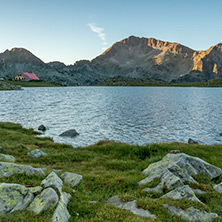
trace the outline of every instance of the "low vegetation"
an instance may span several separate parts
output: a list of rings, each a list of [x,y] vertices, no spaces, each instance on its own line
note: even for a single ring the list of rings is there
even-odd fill
[[[20,85],[22,87],[59,87],[63,85],[58,83],[52,82],[46,82],[42,80],[38,80],[22,81],[15,81],[7,80],[6,82],[11,84],[14,85]]]
[[[164,203],[174,206],[178,206],[185,209],[192,205],[197,208],[211,212],[217,213],[220,217],[215,221],[222,221],[222,195],[215,192],[212,188],[212,184],[222,181],[219,177],[216,181],[210,182],[206,186],[204,178],[196,178],[200,183],[193,188],[200,188],[209,192],[205,195],[197,196],[205,205],[188,201],[178,201],[166,199],[159,199],[160,195],[149,193],[142,191],[142,187],[138,187],[136,183],[145,177],[141,173],[148,165],[161,159],[172,150],[179,150],[190,155],[199,157],[208,162],[218,167],[222,168],[222,145],[211,146],[205,145],[176,143],[166,144],[150,144],[143,146],[130,145],[111,141],[102,141],[90,146],[74,148],[69,145],[54,143],[51,138],[38,137],[39,133],[29,129],[23,129],[20,124],[6,123],[0,123],[0,146],[3,147],[5,154],[13,155],[16,159],[16,163],[25,164],[35,167],[45,167],[48,173],[52,169],[59,169],[83,175],[83,179],[80,185],[76,189],[75,193],[68,187],[64,185],[64,190],[73,195],[68,205],[68,209],[71,216],[70,221],[74,221],[83,222],[87,221],[96,222],[123,222],[168,221],[182,221],[182,220],[167,213],[163,206]],[[113,195],[119,195],[122,201],[127,201],[137,199],[138,207],[149,210],[153,214],[158,215],[156,220],[144,218],[134,215],[128,211],[119,209],[104,202]],[[43,222],[50,221],[53,213],[49,211],[37,216],[30,212],[19,211],[14,213],[0,216],[0,221],[6,221],[15,222],[28,221]],[[0,178],[0,182],[15,183],[31,186],[39,185],[44,178],[15,175],[7,178]],[[40,149],[49,155],[36,159],[27,156],[27,151],[26,147],[33,149]],[[158,181],[154,181],[149,187],[155,186]],[[96,201],[96,203],[90,203],[90,201]]]
[[[206,81],[196,82],[176,83],[169,83],[158,80],[154,80],[146,79],[147,80],[129,77],[116,76],[116,77],[109,78],[98,84],[98,86],[153,86],[172,87],[222,87],[222,79],[215,79]]]

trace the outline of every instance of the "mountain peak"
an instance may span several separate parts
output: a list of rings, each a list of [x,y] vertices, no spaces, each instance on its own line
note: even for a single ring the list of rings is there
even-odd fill
[[[28,50],[23,48],[19,48],[15,47],[10,50],[7,49],[5,52],[1,53],[0,54],[0,59],[6,62],[21,63],[30,63],[38,65],[40,65],[44,64],[44,62],[34,55],[29,51]]]

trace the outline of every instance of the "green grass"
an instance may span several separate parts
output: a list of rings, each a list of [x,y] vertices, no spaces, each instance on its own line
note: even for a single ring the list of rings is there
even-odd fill
[[[45,167],[48,173],[52,169],[62,169],[64,171],[74,172],[83,175],[83,179],[74,194],[69,186],[64,185],[64,191],[68,192],[73,195],[68,205],[68,209],[71,215],[70,221],[84,222],[86,221],[97,222],[101,221],[114,222],[134,222],[156,221],[160,222],[175,221],[181,221],[181,219],[169,215],[163,207],[163,203],[165,203],[185,209],[191,206],[211,212],[219,213],[220,218],[216,221],[222,221],[222,195],[215,192],[212,188],[212,184],[216,182],[221,182],[221,177],[215,181],[208,181],[204,178],[195,178],[201,183],[197,185],[193,185],[194,188],[200,188],[208,191],[208,194],[198,196],[206,206],[188,201],[179,201],[163,199],[159,199],[158,195],[144,192],[136,183],[145,178],[141,173],[148,165],[161,159],[171,150],[179,150],[193,156],[199,157],[212,164],[222,168],[222,145],[211,146],[205,145],[176,143],[166,144],[150,144],[143,146],[130,145],[111,141],[102,141],[88,147],[82,148],[83,147],[75,148],[69,145],[54,143],[51,138],[37,137],[38,133],[30,129],[24,129],[19,124],[5,123],[0,123],[0,144],[4,149],[4,153],[12,155],[16,158],[16,163],[27,164],[36,167]],[[146,219],[135,215],[127,211],[108,205],[105,201],[114,195],[119,195],[122,200],[126,201],[138,199],[138,206],[148,210],[152,213],[158,216],[157,220]],[[26,211],[12,213],[0,216],[0,221],[8,221],[13,222],[28,221],[41,222],[50,221],[53,212],[49,210],[38,216]],[[0,182],[15,183],[26,185],[39,185],[44,178],[42,177],[31,177],[23,175],[14,175],[8,178],[0,178]],[[28,151],[25,147],[32,149],[39,148],[49,155],[38,159],[32,159],[26,155]],[[150,186],[155,186],[159,181],[154,181]],[[98,201],[95,204],[89,203],[89,201]]]
[[[100,86],[150,86],[169,87],[222,87],[222,79],[215,79],[206,81],[196,82],[177,83],[169,83],[161,81],[149,80],[145,80],[133,78],[125,78],[123,81],[122,78],[114,77],[109,79],[108,79],[103,82],[98,84]]]
[[[39,81],[37,80],[33,81],[35,80],[31,81],[14,81],[8,80],[5,82],[15,85],[19,85],[23,87],[61,87],[62,85],[58,83],[52,82],[47,82],[40,80]]]

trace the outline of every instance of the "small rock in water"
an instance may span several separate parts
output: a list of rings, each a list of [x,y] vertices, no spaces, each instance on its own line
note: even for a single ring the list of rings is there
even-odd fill
[[[188,144],[200,144],[198,142],[190,138],[188,140]]]
[[[43,125],[40,125],[38,128],[39,131],[46,131],[47,129],[47,127]]]
[[[75,137],[80,134],[74,129],[70,129],[72,130],[68,130],[59,135],[59,136],[66,137]]]
[[[219,133],[219,136],[222,136],[222,133]]]

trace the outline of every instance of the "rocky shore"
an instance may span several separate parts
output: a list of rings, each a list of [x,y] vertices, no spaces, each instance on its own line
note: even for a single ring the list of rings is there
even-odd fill
[[[17,85],[15,85],[8,83],[5,81],[0,80],[0,90],[21,90],[21,86]]]
[[[195,143],[187,144],[176,143],[170,144],[150,144],[146,146],[136,146],[108,141],[102,141],[89,147],[75,149],[68,145],[55,143],[49,138],[36,137],[39,133],[29,129],[23,129],[19,124],[5,123],[0,123],[0,221],[31,221],[55,221],[127,221],[131,222],[136,221],[140,222],[149,221],[222,221],[222,209],[221,205],[222,193],[222,146],[208,146]]]

